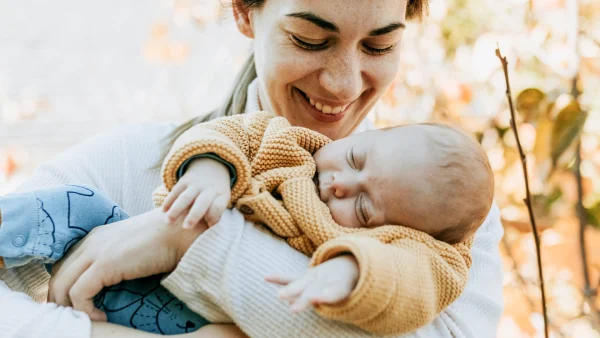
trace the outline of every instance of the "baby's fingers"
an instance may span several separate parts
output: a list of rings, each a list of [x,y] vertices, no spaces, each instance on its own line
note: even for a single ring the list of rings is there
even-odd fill
[[[206,213],[209,208],[213,198],[214,198],[214,194],[209,191],[203,191],[195,200],[189,212],[184,221],[183,226],[184,229],[190,228],[199,223],[200,220],[204,217]]]
[[[273,274],[265,277],[266,281],[271,283],[280,285],[284,286],[289,284],[290,283],[294,280],[294,278],[288,275],[278,274]]]
[[[177,183],[169,193],[163,202],[162,207],[162,211],[165,212],[169,211],[170,208],[173,203],[177,198],[187,187],[185,184]]]
[[[302,293],[307,289],[310,283],[309,279],[303,278],[292,282],[278,291],[278,297],[281,299],[291,301],[295,299]]]
[[[198,195],[198,189],[194,187],[188,187],[181,193],[173,203],[169,210],[166,214],[167,220],[170,223],[178,219],[182,213],[188,209],[192,204]]]
[[[307,288],[291,305],[291,311],[294,313],[299,313],[308,309],[312,307],[316,294],[315,296],[316,291],[315,288]]]
[[[217,223],[221,217],[221,216],[226,209],[229,201],[228,198],[222,195],[217,195],[210,206],[205,216],[205,220],[209,227],[211,227]]]

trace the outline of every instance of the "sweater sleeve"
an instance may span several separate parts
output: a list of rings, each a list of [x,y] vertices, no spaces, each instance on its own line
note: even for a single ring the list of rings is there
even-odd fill
[[[91,322],[88,316],[81,312],[77,311],[72,308],[58,306],[52,303],[41,304],[34,301],[26,294],[10,290],[4,282],[0,281],[0,332],[2,332],[2,337],[11,338],[72,338],[90,337],[91,333]]]
[[[212,304],[219,307],[226,314],[248,335],[254,337],[378,337],[349,324],[328,320],[312,311],[304,312],[297,315],[292,314],[287,305],[276,297],[277,287],[263,281],[266,275],[279,272],[301,275],[309,264],[309,258],[290,247],[287,243],[261,227],[246,221],[236,209],[226,211],[238,215],[234,218],[225,218],[200,236],[190,248],[176,269],[163,283],[173,293],[195,311],[200,311],[202,307],[195,300],[194,295],[210,294]],[[502,295],[502,269],[498,246],[503,233],[498,209],[495,204],[487,219],[477,232],[471,252],[473,260],[467,285],[461,296],[430,323],[410,333],[404,334],[402,338],[434,337],[439,338],[495,338],[499,320],[503,310]],[[198,282],[184,278],[186,271],[202,279]]]
[[[317,307],[318,313],[328,318],[356,325],[370,332],[386,335],[407,333],[427,324],[460,295],[466,285],[470,258],[468,253],[469,247],[465,244],[451,245],[437,241],[423,233],[415,233],[413,238],[401,238],[386,244],[369,237],[351,235],[339,237],[322,245],[313,256],[312,265],[317,265],[343,253],[350,253],[356,257],[360,271],[360,277],[356,287],[348,299],[333,305],[321,305]]]
[[[232,187],[230,206],[241,196],[248,186],[251,175],[251,169],[250,165],[252,128],[246,125],[248,118],[243,115],[238,115],[217,119],[194,126],[182,134],[176,141],[163,162],[162,175],[164,187],[156,190],[154,194],[154,205],[160,205],[166,196],[166,192],[170,191],[177,182],[181,166],[191,158],[201,154],[212,153],[229,163],[235,168],[237,178]]]

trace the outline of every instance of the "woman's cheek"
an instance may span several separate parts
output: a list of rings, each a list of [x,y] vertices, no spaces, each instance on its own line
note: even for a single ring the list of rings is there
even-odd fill
[[[385,90],[395,80],[398,70],[400,62],[400,56],[398,51],[394,51],[393,55],[385,56],[382,58],[375,58],[369,63],[370,73],[375,86],[381,90]]]

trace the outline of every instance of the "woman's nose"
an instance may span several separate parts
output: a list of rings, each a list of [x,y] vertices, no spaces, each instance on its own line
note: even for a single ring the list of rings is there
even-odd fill
[[[356,99],[360,93],[362,88],[363,82],[361,71],[360,61],[355,53],[349,53],[332,58],[321,73],[319,79],[320,84],[340,101],[348,101]]]
[[[346,174],[346,175],[339,173],[335,173],[333,176],[332,186],[333,188],[334,196],[339,199],[348,198],[354,196],[357,192],[358,188],[358,184],[354,178],[350,177],[351,175]]]

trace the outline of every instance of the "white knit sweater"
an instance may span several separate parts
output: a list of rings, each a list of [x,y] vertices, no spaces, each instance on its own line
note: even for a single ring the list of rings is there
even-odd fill
[[[322,319],[312,311],[293,316],[286,305],[275,297],[276,287],[264,281],[264,276],[273,272],[289,272],[299,274],[308,266],[308,258],[294,250],[283,241],[260,227],[246,221],[236,210],[226,211],[219,223],[200,236],[188,251],[177,268],[163,283],[171,291],[191,308],[214,322],[234,322],[251,337],[361,337],[367,334],[351,326]],[[39,167],[31,179],[17,190],[24,191],[65,183],[76,183],[93,185],[104,191],[131,216],[152,210],[152,190],[160,184],[159,169],[150,169],[160,158],[160,139],[176,126],[147,124],[118,127],[108,133],[93,137]],[[502,310],[502,272],[498,244],[503,233],[498,210],[495,205],[483,226],[478,230],[472,251],[473,263],[467,286],[462,296],[430,324],[404,338],[426,337],[494,337]],[[47,275],[40,265],[31,265],[17,269],[0,271],[0,277],[13,291],[0,282],[0,331],[4,337],[90,337],[90,319],[80,312],[47,304],[38,304],[16,290],[24,292],[39,301],[44,301],[47,291]],[[249,90],[248,109],[258,109],[256,83]],[[369,125],[363,124],[359,129],[367,129]]]

